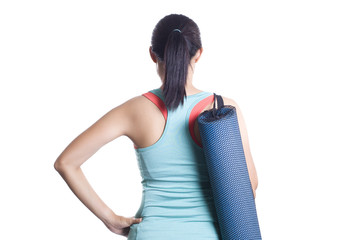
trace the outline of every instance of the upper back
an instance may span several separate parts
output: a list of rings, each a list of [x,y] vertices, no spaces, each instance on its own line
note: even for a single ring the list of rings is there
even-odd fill
[[[150,111],[154,116],[143,117],[143,123],[147,128],[140,127],[139,133],[142,134],[143,139],[150,137],[148,133],[155,132],[158,137],[152,139],[152,144],[144,147],[136,147],[135,149],[141,172],[143,178],[148,185],[151,180],[156,180],[157,184],[161,184],[165,182],[177,182],[183,186],[190,183],[189,187],[201,187],[196,185],[201,183],[208,182],[206,167],[201,143],[197,140],[194,131],[197,115],[213,102],[213,94],[208,92],[202,92],[188,96],[184,100],[184,104],[178,106],[175,110],[169,111],[165,106],[163,102],[163,97],[160,89],[155,89],[143,95],[152,105],[146,106],[149,108],[156,107]],[[161,115],[162,121],[158,122],[158,115]]]
[[[161,146],[165,144],[182,145],[182,146],[190,144],[201,148],[201,144],[196,127],[196,119],[199,114],[210,106],[213,100],[213,94],[209,92],[202,92],[185,97],[183,105],[180,105],[174,110],[169,111],[165,106],[164,99],[160,88],[154,89],[142,95],[146,99],[144,99],[142,114],[138,115],[138,120],[134,123],[135,125],[136,131],[139,136],[137,141],[133,141],[139,150],[143,151],[153,148],[161,148]]]

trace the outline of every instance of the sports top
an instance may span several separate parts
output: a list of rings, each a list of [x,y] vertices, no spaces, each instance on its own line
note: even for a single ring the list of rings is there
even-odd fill
[[[165,119],[165,127],[162,135],[157,142],[150,146],[143,148],[135,148],[139,168],[142,179],[141,183],[143,187],[141,204],[135,216],[137,218],[143,217],[142,222],[131,225],[128,240],[185,240],[220,240],[221,236],[217,219],[207,167],[203,150],[201,145],[196,139],[193,129],[197,117],[205,107],[213,101],[214,97],[212,93],[202,92],[184,97],[184,104],[171,111],[166,108],[162,91],[158,88],[143,94],[159,108]]]

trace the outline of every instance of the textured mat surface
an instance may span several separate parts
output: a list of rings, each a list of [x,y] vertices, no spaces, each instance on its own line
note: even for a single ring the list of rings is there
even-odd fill
[[[248,172],[235,108],[227,105],[216,109],[216,116],[212,110],[206,111],[199,115],[198,120],[200,134],[207,164],[218,219],[222,238],[222,240],[256,240],[261,239],[261,235],[257,215],[256,208]]]

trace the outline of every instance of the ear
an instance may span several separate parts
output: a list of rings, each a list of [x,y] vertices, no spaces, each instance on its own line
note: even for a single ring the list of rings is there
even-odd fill
[[[157,58],[155,54],[154,54],[152,50],[152,46],[149,47],[149,52],[152,60],[153,60],[154,63],[157,63]]]
[[[200,50],[199,48],[194,57],[195,61],[196,64],[200,58],[203,51],[203,49],[201,46]]]

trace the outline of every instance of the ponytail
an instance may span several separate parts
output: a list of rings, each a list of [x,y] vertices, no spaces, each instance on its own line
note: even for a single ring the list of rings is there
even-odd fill
[[[172,31],[169,35],[165,48],[164,52],[165,70],[165,77],[163,89],[165,104],[170,110],[177,108],[181,104],[183,104],[186,93],[185,88],[190,60],[190,56],[189,51],[186,40],[182,33],[179,31]]]
[[[179,105],[184,103],[184,99],[187,95],[185,89],[186,82],[191,59],[202,46],[200,35],[200,31],[196,23],[192,19],[180,14],[170,14],[161,19],[154,28],[151,41],[152,51],[156,56],[160,62],[164,63],[165,69],[165,73],[162,91],[166,107],[170,110],[176,109]]]

